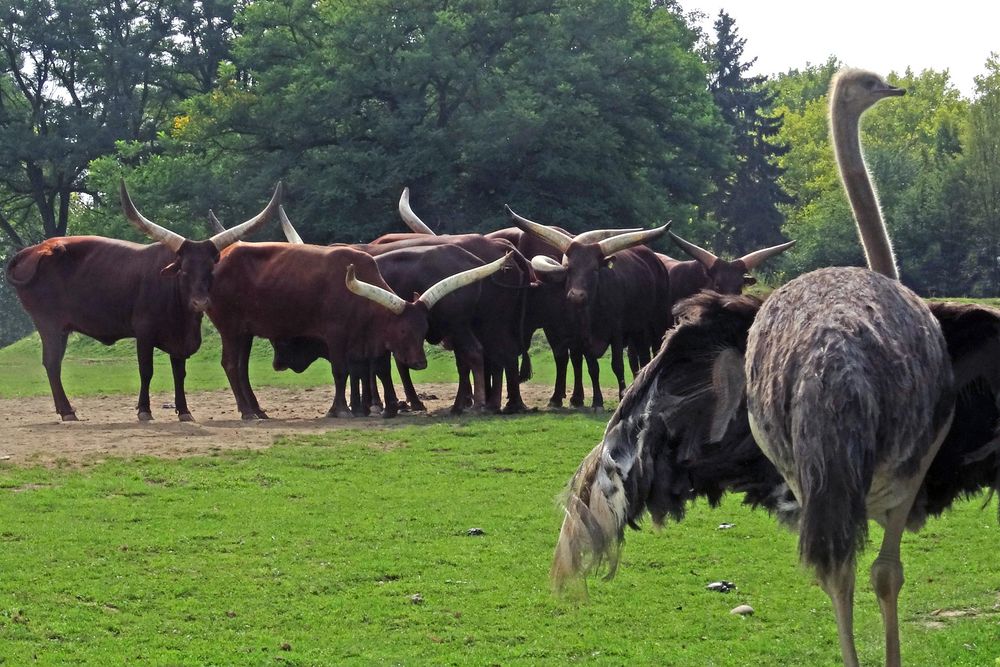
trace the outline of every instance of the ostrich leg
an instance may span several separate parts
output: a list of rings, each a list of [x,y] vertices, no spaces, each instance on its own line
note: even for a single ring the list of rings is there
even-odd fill
[[[838,635],[842,658],[845,667],[860,667],[855,646],[853,626],[853,603],[855,583],[855,563],[853,559],[849,563],[844,563],[821,580],[821,586],[830,597],[833,604],[838,630]]]

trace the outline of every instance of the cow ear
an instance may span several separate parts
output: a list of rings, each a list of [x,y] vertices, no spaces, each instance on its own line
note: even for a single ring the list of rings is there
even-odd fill
[[[751,275],[747,274],[749,275],[744,275],[743,280],[743,284],[745,287],[754,285],[757,283],[757,279]]]
[[[613,269],[615,261],[615,257],[609,257],[604,259],[602,264],[604,268]]]
[[[180,271],[180,267],[179,262],[175,261],[162,268],[159,275],[166,277],[170,277],[176,275]]]
[[[415,303],[420,300],[421,294],[418,292],[414,291],[413,294],[412,298],[412,302]]]

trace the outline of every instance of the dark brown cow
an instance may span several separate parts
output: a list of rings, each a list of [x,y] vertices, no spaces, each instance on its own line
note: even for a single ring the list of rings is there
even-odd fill
[[[478,234],[463,234],[434,236],[419,234],[393,235],[381,237],[364,248],[374,256],[399,249],[426,246],[451,245],[460,247],[487,263],[513,252],[511,260],[504,271],[483,284],[482,300],[484,307],[478,309],[473,328],[483,347],[484,355],[492,377],[487,394],[487,409],[499,411],[502,398],[501,377],[506,374],[508,400],[503,412],[519,412],[527,409],[520,395],[518,365],[518,358],[521,351],[528,289],[531,284],[531,269],[526,259],[509,243],[501,239],[490,239]]]
[[[583,406],[582,361],[585,357],[596,397],[600,395],[598,358],[588,352],[571,320],[564,290],[561,285],[544,281],[533,283],[528,293],[522,336],[522,364],[518,379],[523,382],[532,375],[528,349],[533,333],[539,328],[543,329],[553,354],[556,366],[555,386],[549,402],[549,407],[560,407],[565,396],[567,363],[572,360],[574,371],[574,390],[569,403],[574,406]],[[524,232],[515,226],[486,234],[486,238],[510,242],[526,259],[541,255],[557,259],[561,258],[562,252],[542,238]],[[421,235],[435,234],[412,210],[409,203],[409,188],[404,188],[399,204],[400,217],[414,233]],[[620,229],[616,230],[593,230],[580,236],[579,241],[586,243],[595,242],[625,233],[642,231],[638,229]],[[390,234],[379,238],[383,243],[412,238],[409,234]],[[558,231],[568,235],[565,230],[554,228]]]
[[[223,364],[243,419],[266,418],[249,383],[248,362],[254,336],[276,341],[302,339],[322,342],[335,378],[335,396],[327,416],[351,416],[344,396],[350,363],[376,360],[388,349],[402,364],[418,369],[427,366],[423,348],[431,308],[448,293],[499,269],[505,258],[476,270],[449,277],[431,287],[412,303],[395,296],[380,274],[372,256],[349,246],[316,246],[281,243],[237,244],[224,252],[219,264],[208,313],[223,339]]]
[[[768,259],[785,251],[795,244],[795,240],[753,252],[731,261],[724,260],[670,232],[672,241],[694,259],[684,261],[675,259],[665,255],[658,255],[668,270],[670,278],[670,297],[671,305],[704,289],[708,289],[721,294],[737,295],[742,293],[743,288],[757,282],[748,273]]]
[[[69,332],[79,332],[108,345],[124,338],[136,338],[141,387],[137,404],[138,417],[142,422],[152,419],[148,388],[153,374],[153,348],[158,348],[170,355],[174,381],[176,411],[182,421],[192,420],[184,392],[185,362],[201,345],[200,325],[203,311],[210,306],[214,269],[223,249],[260,227],[276,212],[281,196],[280,182],[268,206],[260,214],[240,225],[203,241],[192,241],[150,222],[136,210],[122,181],[119,189],[126,219],[158,243],[146,245],[94,236],[53,238],[18,252],[7,267],[7,276],[39,332],[42,342],[43,358],[57,412],[65,422],[77,420],[61,383],[61,365]]]
[[[642,245],[664,235],[670,224],[651,230],[623,233],[594,242],[587,233],[573,237],[554,228],[527,220],[505,207],[516,227],[543,239],[563,253],[561,263],[544,254],[532,257],[532,266],[540,279],[563,284],[572,321],[588,352],[599,357],[611,346],[612,367],[618,381],[619,397],[625,392],[623,351],[626,344],[635,344],[639,351],[638,364],[647,364],[653,340],[658,340],[669,324],[669,312],[665,309],[669,295],[669,279],[666,269],[653,251]],[[595,388],[594,409],[603,409],[603,398]]]

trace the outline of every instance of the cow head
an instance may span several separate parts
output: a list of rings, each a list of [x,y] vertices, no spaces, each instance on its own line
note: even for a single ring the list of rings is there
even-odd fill
[[[532,266],[540,279],[548,281],[561,281],[565,283],[567,300],[574,306],[586,307],[596,294],[602,270],[613,270],[615,253],[647,243],[663,235],[670,226],[669,222],[662,226],[651,230],[626,229],[622,230],[595,230],[572,236],[555,228],[530,221],[514,213],[509,206],[505,209],[515,225],[523,231],[543,239],[563,254],[561,263],[549,257],[539,255],[532,258]]]
[[[732,261],[723,260],[708,251],[685,240],[671,232],[670,236],[674,243],[702,265],[711,281],[705,287],[721,294],[739,295],[745,286],[755,284],[756,279],[747,274],[768,259],[783,252],[795,244],[794,240],[786,243],[759,250]]]
[[[241,224],[218,233],[205,241],[193,241],[155,224],[140,214],[129,196],[124,180],[120,184],[120,193],[123,210],[127,219],[143,233],[167,247],[175,253],[176,258],[161,269],[161,275],[176,278],[181,297],[194,312],[204,312],[210,305],[213,272],[223,249],[258,229],[270,219],[276,212],[281,200],[282,184],[278,184],[270,202],[261,213]]]
[[[429,315],[433,306],[448,294],[460,288],[487,277],[500,270],[509,257],[509,253],[494,262],[447,277],[434,284],[421,295],[414,295],[413,302],[408,302],[385,288],[357,279],[353,264],[348,266],[345,281],[349,290],[386,308],[393,316],[383,328],[386,349],[390,350],[399,362],[408,367],[419,370],[427,366],[423,345],[429,326]]]

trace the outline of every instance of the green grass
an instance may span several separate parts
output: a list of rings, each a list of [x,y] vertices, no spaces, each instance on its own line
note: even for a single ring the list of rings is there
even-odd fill
[[[115,393],[138,394],[139,382],[134,339],[126,339],[108,347],[80,334],[71,334],[63,364],[63,384],[69,397]],[[36,333],[0,350],[0,398],[48,395],[50,391],[45,371],[41,363],[41,341]],[[332,384],[329,362],[320,359],[301,375],[290,371],[276,372],[271,368],[272,350],[267,341],[257,339],[254,345],[251,359],[250,376],[253,386],[324,386]],[[188,392],[230,388],[221,365],[221,341],[215,330],[206,322],[203,326],[203,342],[199,351],[188,360],[185,387]],[[453,354],[439,347],[427,346],[428,368],[411,374],[416,383],[458,381]],[[554,383],[555,370],[550,351],[539,331],[532,346],[533,381],[549,385]],[[154,355],[154,374],[150,389],[154,393],[171,393],[173,388],[169,357],[157,350]],[[602,387],[615,385],[608,355],[601,362]],[[586,397],[590,396],[589,377],[585,375]],[[631,381],[631,374],[626,370],[626,382]]]
[[[80,469],[0,468],[0,655],[6,664],[304,665],[365,664],[834,665],[840,660],[830,602],[796,563],[795,538],[761,512],[750,512],[731,497],[716,511],[696,504],[685,521],[660,531],[629,532],[622,568],[614,582],[591,581],[589,602],[558,599],[550,594],[546,575],[561,516],[552,500],[603,430],[603,419],[577,414],[470,420],[375,431],[349,430],[281,442],[269,450],[176,460],[113,461]],[[907,581],[901,600],[904,658],[911,665],[991,665],[1000,654],[996,551],[999,535],[994,501],[986,511],[969,502],[903,542]],[[860,570],[856,610],[857,636],[863,664],[881,664],[880,619],[865,571],[871,552]],[[723,595],[705,590],[705,584],[721,578],[736,582],[738,591]],[[980,613],[957,618],[931,615],[937,609],[971,609]],[[731,616],[728,609],[745,602],[757,609],[749,619]],[[724,521],[736,523],[730,531],[716,529]],[[486,535],[468,536],[469,528],[481,528]]]

